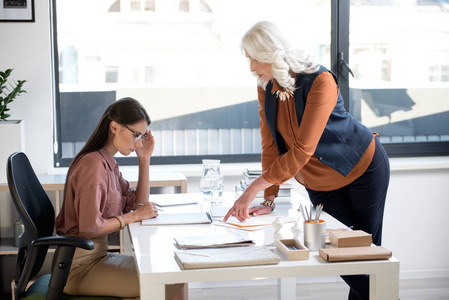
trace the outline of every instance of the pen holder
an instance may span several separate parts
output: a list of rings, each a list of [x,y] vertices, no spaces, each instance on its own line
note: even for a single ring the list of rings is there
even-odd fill
[[[321,248],[325,248],[326,234],[326,224],[324,220],[321,219],[317,222],[304,222],[304,243],[307,248],[312,251],[315,251]]]

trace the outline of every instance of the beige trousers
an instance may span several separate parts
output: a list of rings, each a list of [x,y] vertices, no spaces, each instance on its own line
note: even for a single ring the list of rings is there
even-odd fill
[[[67,283],[64,289],[64,293],[72,295],[99,296],[112,296],[124,298],[139,298],[140,290],[138,274],[134,257],[125,255],[108,252],[107,236],[103,236],[92,239],[96,247],[92,250],[76,249],[73,260]],[[166,290],[167,300],[174,296],[183,286],[183,284],[167,286]]]

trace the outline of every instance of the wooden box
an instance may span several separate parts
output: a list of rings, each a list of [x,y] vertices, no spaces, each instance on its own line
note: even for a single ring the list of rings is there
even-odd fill
[[[330,231],[329,236],[330,244],[335,248],[349,247],[353,247],[370,246],[372,243],[372,235],[365,232],[361,230],[356,230],[352,231]]]
[[[288,260],[308,260],[309,258],[309,249],[302,245],[299,240],[295,239],[282,239],[278,240],[275,240],[276,247],[283,255],[287,257]]]

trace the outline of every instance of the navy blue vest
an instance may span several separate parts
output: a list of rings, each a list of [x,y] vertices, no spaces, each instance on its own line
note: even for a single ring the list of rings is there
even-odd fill
[[[360,123],[345,111],[343,100],[339,90],[337,103],[329,118],[328,122],[320,139],[314,154],[322,162],[344,176],[348,174],[358,162],[368,147],[373,137],[372,131]],[[319,70],[312,74],[298,74],[296,80],[296,89],[294,93],[294,97],[296,113],[298,124],[300,127],[307,100],[307,96],[316,77],[323,72],[330,71],[321,65]],[[280,155],[284,154],[288,150],[281,135],[276,131],[276,95],[271,93],[272,87],[272,80],[266,86],[264,110],[267,122]],[[337,84],[338,83],[335,75],[331,72]]]

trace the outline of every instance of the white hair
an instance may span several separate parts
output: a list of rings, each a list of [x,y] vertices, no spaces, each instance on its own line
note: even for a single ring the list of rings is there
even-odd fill
[[[295,79],[291,73],[313,73],[317,71],[319,67],[317,64],[305,51],[293,48],[284,36],[280,32],[277,26],[273,23],[266,21],[261,21],[252,26],[245,34],[242,39],[240,46],[242,50],[247,52],[250,57],[260,62],[271,64],[272,74],[281,86],[294,92],[295,88]],[[257,83],[265,89],[267,82],[259,78]]]

